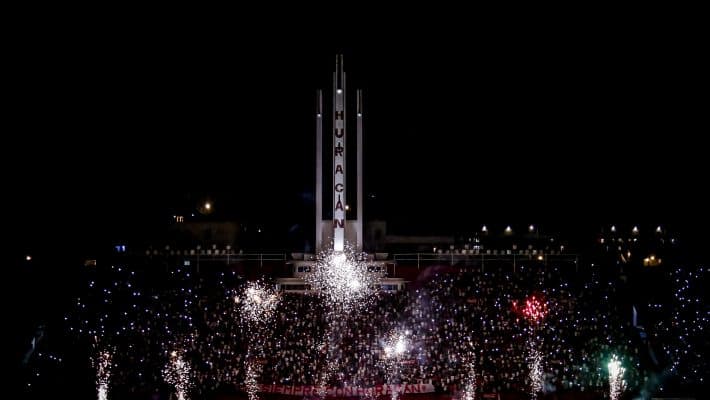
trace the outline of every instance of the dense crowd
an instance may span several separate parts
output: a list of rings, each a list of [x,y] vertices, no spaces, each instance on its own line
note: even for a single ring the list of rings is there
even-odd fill
[[[111,398],[134,397],[140,394],[171,392],[161,373],[175,351],[190,364],[191,393],[201,399],[213,393],[243,392],[248,362],[258,366],[258,380],[266,384],[323,385],[323,370],[333,371],[326,377],[328,385],[370,386],[383,383],[418,382],[432,383],[440,392],[458,393],[473,371],[478,392],[530,392],[529,352],[538,351],[542,361],[543,392],[580,391],[601,393],[608,389],[607,363],[614,353],[626,366],[625,378],[629,392],[642,391],[648,386],[651,369],[646,343],[631,319],[631,308],[618,275],[601,276],[598,267],[579,271],[547,265],[519,265],[515,271],[498,268],[438,268],[426,280],[411,282],[406,290],[394,293],[378,293],[372,302],[340,314],[314,294],[281,294],[276,310],[264,324],[245,321],[235,300],[247,281],[232,271],[202,271],[198,275],[187,266],[164,270],[118,266],[90,271],[87,277],[87,291],[78,298],[64,318],[62,330],[48,330],[53,339],[42,346],[34,357],[35,369],[45,376],[70,367],[72,353],[80,366],[82,356],[95,357],[102,351],[112,352]],[[407,338],[407,348],[393,361],[385,349],[385,340],[394,332]],[[545,312],[533,319],[526,315],[521,306],[533,296],[544,304]],[[32,377],[35,386],[43,384],[39,373]]]

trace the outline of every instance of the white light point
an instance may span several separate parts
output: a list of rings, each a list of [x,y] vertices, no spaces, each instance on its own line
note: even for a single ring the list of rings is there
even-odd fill
[[[398,339],[397,343],[395,345],[394,351],[396,355],[400,355],[404,353],[406,350],[407,345],[406,340],[402,335]]]

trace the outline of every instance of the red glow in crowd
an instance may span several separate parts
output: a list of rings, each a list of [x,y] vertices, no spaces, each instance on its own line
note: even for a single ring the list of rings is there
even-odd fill
[[[525,306],[522,311],[523,315],[527,318],[532,322],[539,322],[544,319],[547,313],[547,308],[546,303],[544,299],[538,298],[534,295],[525,300]]]

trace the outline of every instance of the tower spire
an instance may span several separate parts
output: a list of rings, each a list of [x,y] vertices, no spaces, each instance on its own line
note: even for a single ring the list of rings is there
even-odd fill
[[[333,245],[335,251],[344,251],[346,216],[346,156],[345,152],[346,144],[346,126],[345,103],[346,95],[345,74],[343,68],[343,56],[340,54],[336,56],[336,69],[334,77],[333,110],[333,206]]]
[[[353,109],[357,116],[351,128],[355,130],[356,137],[350,140],[351,150],[356,152],[355,165],[351,165],[351,173],[357,173],[357,180],[350,186],[350,190],[355,190],[352,200],[355,204],[348,203],[347,190],[346,148],[348,140],[346,136],[347,126],[347,98],[346,75],[344,69],[344,58],[342,54],[337,54],[335,60],[335,69],[332,74],[332,140],[323,140],[326,128],[323,92],[319,91],[317,95],[316,138],[316,249],[323,250],[327,243],[332,240],[334,251],[344,251],[346,241],[359,251],[363,248],[363,194],[362,175],[363,171],[362,148],[362,123],[363,117],[362,92],[358,90],[354,99],[355,103]],[[330,195],[332,192],[332,213],[323,211],[322,207],[325,203],[322,198]],[[328,152],[332,155],[332,169],[328,173],[323,163],[323,155]],[[331,186],[324,185],[324,174],[332,173]],[[322,147],[327,142],[330,148]],[[348,210],[350,210],[350,219],[348,222]],[[356,144],[356,149],[351,147]]]
[[[315,203],[316,207],[315,222],[316,231],[315,246],[316,253],[321,250],[323,238],[322,220],[323,208],[323,147],[323,94],[322,90],[317,90],[316,137],[316,169]]]
[[[336,70],[335,83],[336,89],[344,89],[344,76],[345,78],[344,69],[344,61],[343,54],[337,54],[336,57],[336,67],[335,72]]]

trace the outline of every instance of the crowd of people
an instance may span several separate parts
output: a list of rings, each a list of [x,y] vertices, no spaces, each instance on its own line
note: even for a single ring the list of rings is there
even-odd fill
[[[316,294],[280,294],[278,306],[264,321],[246,321],[236,301],[247,281],[232,270],[194,272],[189,266],[161,269],[117,265],[87,272],[87,291],[79,296],[63,320],[63,328],[49,331],[53,338],[36,354],[34,382],[37,387],[43,378],[74,363],[91,372],[83,357],[95,358],[104,351],[113,353],[110,383],[112,398],[168,393],[173,389],[165,381],[161,372],[177,353],[190,365],[189,390],[197,398],[205,398],[215,393],[243,393],[248,368],[257,368],[259,383],[286,385],[331,385],[368,387],[390,383],[430,383],[440,392],[458,394],[473,377],[478,392],[530,392],[533,379],[540,379],[542,392],[583,392],[604,393],[608,388],[607,364],[613,354],[621,358],[628,392],[640,391],[648,386],[651,367],[639,330],[632,325],[630,304],[623,295],[624,282],[615,274],[603,275],[598,267],[579,271],[534,262],[511,270],[504,268],[442,268],[427,272],[425,280],[411,282],[406,289],[395,293],[378,292],[371,302],[340,312]],[[386,349],[388,339],[394,335],[403,338],[405,345],[394,355]],[[543,366],[539,377],[532,376],[530,361],[536,355]],[[531,315],[523,307],[534,296],[541,312]]]

